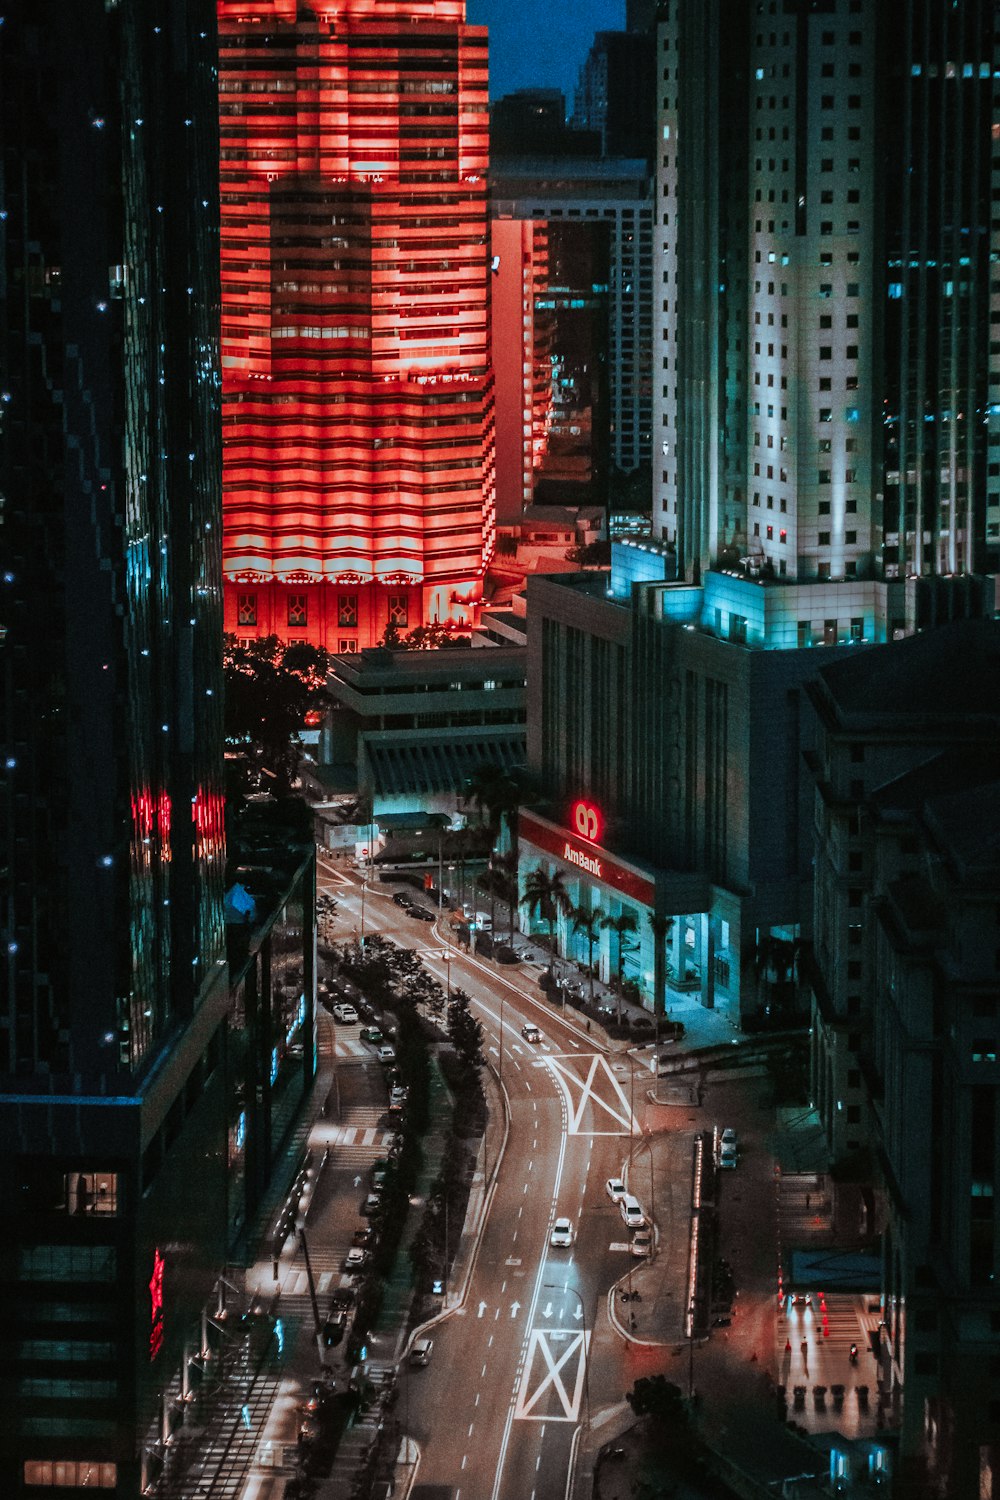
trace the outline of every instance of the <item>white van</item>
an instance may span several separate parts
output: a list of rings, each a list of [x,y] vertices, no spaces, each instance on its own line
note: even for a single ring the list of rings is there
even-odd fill
[[[625,1224],[630,1230],[646,1227],[647,1222],[641,1206],[637,1198],[631,1194],[627,1193],[619,1201],[620,1214]]]
[[[489,913],[476,910],[474,919],[477,932],[492,933],[493,927],[493,923]]]

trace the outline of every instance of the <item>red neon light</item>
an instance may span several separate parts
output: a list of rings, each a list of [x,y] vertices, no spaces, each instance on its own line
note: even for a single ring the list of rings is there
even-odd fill
[[[544,823],[523,811],[519,816],[519,832],[523,842],[544,850],[598,882],[622,893],[646,906],[653,907],[655,898],[655,888],[653,881],[580,838]]]
[[[164,1307],[163,1296],[163,1282],[165,1263],[158,1246],[154,1252],[154,1263],[152,1276],[148,1285],[151,1299],[150,1332],[149,1338],[150,1360],[154,1361],[162,1348],[164,1331],[163,1320]]]
[[[574,831],[581,837],[595,843],[600,843],[603,830],[603,817],[599,809],[594,805],[588,802],[580,800],[573,804],[571,821]]]
[[[481,580],[495,548],[493,379],[489,360],[488,125],[486,30],[466,24],[462,0],[218,0],[220,60],[224,563],[228,595],[239,581],[289,585],[357,581],[384,586],[461,587]],[[312,611],[302,638],[316,639]]]

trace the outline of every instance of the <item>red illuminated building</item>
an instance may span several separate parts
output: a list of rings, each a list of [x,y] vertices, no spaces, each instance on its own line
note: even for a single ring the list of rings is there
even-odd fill
[[[487,49],[485,28],[465,25],[465,0],[219,0],[222,236],[225,628],[246,637],[274,633],[346,651],[376,642],[387,627],[470,620],[494,546],[494,420],[489,348]]]

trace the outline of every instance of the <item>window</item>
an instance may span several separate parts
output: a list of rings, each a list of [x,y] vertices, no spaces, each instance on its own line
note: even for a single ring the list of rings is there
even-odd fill
[[[405,627],[408,623],[408,601],[406,595],[388,595],[388,623],[400,627]]]
[[[117,1488],[117,1465],[112,1462],[97,1462],[89,1460],[26,1460],[23,1465],[23,1481],[26,1486],[46,1487],[106,1489],[111,1490]]]
[[[306,628],[308,621],[307,596],[300,594],[289,594],[287,600],[287,624],[289,628]]]
[[[358,642],[356,637],[340,638],[338,644],[338,650],[339,654],[356,654],[358,650]]]
[[[338,628],[356,629],[358,625],[358,594],[338,594]]]
[[[20,1249],[18,1257],[17,1276],[20,1281],[33,1281],[115,1282],[117,1272],[116,1253],[114,1246],[37,1245]]]
[[[257,625],[257,593],[238,593],[237,624],[242,627],[252,627]]]
[[[116,1215],[118,1211],[117,1198],[117,1173],[74,1173],[64,1176],[64,1187],[66,1212],[76,1215]]]

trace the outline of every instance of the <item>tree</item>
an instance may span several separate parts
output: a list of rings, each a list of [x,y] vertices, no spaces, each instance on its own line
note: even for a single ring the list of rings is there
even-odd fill
[[[633,950],[636,945],[627,941],[628,935],[636,933],[638,924],[634,913],[626,908],[615,915],[608,915],[602,918],[600,926],[604,929],[614,933],[617,939],[616,960],[617,986],[617,1020],[621,1025],[624,960],[626,953]]]
[[[666,940],[672,930],[674,917],[649,912],[647,920],[654,940],[654,1013],[659,1016],[663,1014],[665,1009],[666,966]]]
[[[490,873],[492,886],[508,907],[508,941],[513,946],[516,910],[518,902],[518,859],[516,851],[510,850],[506,854],[493,854]]]
[[[595,941],[606,914],[600,906],[592,907],[585,905],[578,905],[570,911],[574,933],[585,935],[588,945],[588,959],[590,998],[591,1005],[594,1000],[594,975],[593,950]]]
[[[273,778],[276,795],[289,795],[301,748],[299,735],[308,715],[323,712],[332,700],[325,685],[329,660],[328,652],[305,642],[286,644],[275,635],[242,642],[234,635],[224,636],[225,723],[226,743],[243,749],[253,762]]]
[[[557,914],[561,912],[565,914],[571,909],[571,903],[563,874],[559,871],[550,872],[540,863],[526,877],[524,893],[521,898],[521,904],[527,908],[530,916],[536,914],[548,924],[551,952],[549,970],[552,971],[556,950],[555,926]]]
[[[449,1040],[459,1057],[468,1069],[478,1071],[485,1061],[482,1046],[484,1033],[482,1025],[472,1014],[470,996],[461,989],[455,989],[448,1007],[447,1019]]]

